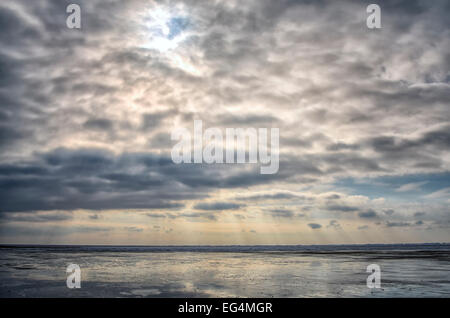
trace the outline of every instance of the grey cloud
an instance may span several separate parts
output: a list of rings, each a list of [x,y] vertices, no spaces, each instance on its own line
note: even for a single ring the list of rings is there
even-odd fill
[[[360,149],[360,147],[359,145],[355,145],[343,143],[334,143],[336,144],[329,145],[327,148],[327,150],[332,151],[349,150],[356,150]]]
[[[294,193],[284,192],[276,192],[278,193],[270,194],[253,195],[247,196],[242,196],[234,198],[237,200],[250,201],[256,201],[275,200],[279,200],[298,199],[302,200],[305,199],[309,199],[311,198],[306,198],[305,196],[293,194]]]
[[[182,213],[178,215],[178,217],[191,218],[203,218],[208,219],[212,221],[216,221],[217,220],[217,216],[215,214],[211,213],[191,212],[193,213]]]
[[[239,127],[241,126],[257,128],[262,127],[269,127],[273,124],[279,123],[279,119],[273,116],[269,115],[250,114],[244,115],[238,115],[226,114],[224,115],[220,115],[214,122],[227,127]]]
[[[341,229],[341,226],[337,220],[330,220],[329,225],[328,223],[327,228]]]
[[[167,133],[159,133],[155,135],[149,140],[149,144],[152,148],[159,149],[164,149],[171,148],[175,143],[175,142],[171,140],[171,136]]]
[[[376,218],[378,216],[376,212],[374,210],[370,209],[369,210],[357,213],[359,214],[357,215],[361,218]]]
[[[0,236],[9,236],[14,237],[18,236],[34,238],[40,237],[44,237],[48,238],[56,235],[61,236],[65,236],[73,234],[78,234],[107,233],[113,231],[113,228],[109,227],[95,226],[72,226],[68,227],[58,226],[33,226],[11,225],[12,226],[3,227],[0,232]]]
[[[243,174],[233,170],[239,167],[222,166],[174,165],[170,159],[164,156],[141,153],[127,153],[117,156],[107,151],[98,149],[87,149],[71,150],[60,148],[48,153],[41,154],[28,163],[3,165],[0,170],[0,185],[2,201],[0,210],[6,212],[37,210],[80,209],[177,209],[185,205],[174,201],[187,200],[205,197],[212,188],[231,188],[266,183],[278,178],[265,175],[261,175],[257,172]],[[243,205],[232,203],[219,203],[199,204],[198,209],[236,209]],[[56,195],[58,200],[52,200]],[[197,187],[197,191],[190,190]],[[224,176],[224,171],[229,174]],[[178,185],[184,184],[185,188]]]
[[[166,215],[161,213],[146,213],[146,216],[153,218],[166,218]]]
[[[242,207],[243,206],[235,203],[221,202],[214,202],[212,203],[201,203],[194,205],[194,208],[200,210],[234,210],[238,209]]]
[[[83,125],[84,128],[95,130],[101,130],[110,131],[113,127],[113,122],[107,119],[88,119]]]
[[[387,227],[410,227],[411,225],[411,223],[407,222],[393,222],[387,221],[386,224]]]
[[[46,213],[29,213],[31,212],[23,213],[16,213],[0,214],[1,220],[9,222],[29,222],[33,223],[38,222],[38,223],[51,222],[59,222],[71,220],[73,219],[73,215],[71,213],[59,211],[60,212]]]
[[[441,149],[446,149],[450,148],[450,125],[439,130],[433,131],[426,133],[417,139],[404,139],[387,136],[383,137],[376,137],[369,141],[374,150],[379,152],[386,153],[391,153],[400,154],[404,153],[407,155],[409,150],[415,150],[423,148],[425,146],[435,146]]]
[[[319,229],[323,226],[322,225],[315,223],[309,223],[308,226],[312,229]]]
[[[295,216],[295,214],[293,211],[286,209],[271,209],[267,211],[271,216],[276,217],[287,218],[291,218]]]
[[[330,205],[325,208],[330,211],[347,212],[354,212],[360,210],[358,209],[360,208],[351,206],[343,205]]]
[[[71,1],[14,1],[19,10],[5,1],[0,6],[0,121],[0,212],[85,209],[97,210],[118,209],[180,209],[184,201],[205,199],[217,189],[250,189],[281,183],[286,186],[317,185],[342,176],[395,175],[406,173],[448,171],[449,127],[448,101],[450,96],[449,83],[448,1],[382,1],[384,32],[369,33],[365,25],[365,2],[351,1],[337,4],[333,1],[277,1],[263,0],[231,6],[226,2],[209,2],[183,1],[189,9],[191,35],[172,52],[197,72],[191,72],[155,49],[138,47],[146,42],[136,38],[141,31],[137,14],[148,2],[136,0],[125,1],[79,1],[83,10],[83,31],[70,30],[65,27],[66,7]],[[273,176],[261,176],[256,169],[222,166],[174,165],[165,154],[172,124],[192,124],[192,118],[202,118],[210,125],[247,126],[278,126],[281,134],[280,172]],[[302,200],[306,198],[288,194],[250,195],[237,200]],[[337,203],[325,208],[332,211],[365,213],[357,208]],[[115,151],[75,149],[93,143]],[[118,132],[113,136],[98,137],[94,131]],[[167,1],[159,1],[157,5],[174,4]],[[409,37],[418,41],[401,41]]]
[[[124,227],[125,230],[129,232],[143,232],[143,229],[141,228],[136,227],[132,226],[133,227]]]
[[[142,116],[142,121],[141,128],[144,130],[152,130],[158,128],[163,122],[166,118],[174,115],[176,113],[173,111],[164,111],[166,112],[147,113]]]

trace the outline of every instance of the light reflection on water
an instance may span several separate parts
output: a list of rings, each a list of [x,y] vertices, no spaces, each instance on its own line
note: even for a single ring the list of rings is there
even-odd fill
[[[398,257],[395,251],[379,253],[319,253],[267,252],[245,253],[223,252],[83,252],[72,253],[43,251],[37,252],[12,249],[1,250],[0,269],[0,296],[5,297],[266,297],[437,297],[450,297],[450,252],[430,253],[412,257]],[[379,264],[382,272],[382,289],[374,290],[366,288],[366,266],[373,263]],[[76,263],[81,267],[82,277],[81,289],[67,289],[66,284],[66,266],[71,263]]]

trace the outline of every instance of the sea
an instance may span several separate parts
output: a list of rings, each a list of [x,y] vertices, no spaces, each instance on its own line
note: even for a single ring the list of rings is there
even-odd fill
[[[120,246],[0,245],[0,298],[19,297],[167,297],[183,298],[212,297],[276,298],[283,297],[347,297],[351,298],[372,297],[450,297],[450,243],[434,243],[427,244],[318,245],[220,246]],[[79,288],[72,288],[76,279],[72,270],[66,271],[71,263],[79,267]],[[374,263],[379,269],[379,284],[374,286],[373,272],[369,270]]]

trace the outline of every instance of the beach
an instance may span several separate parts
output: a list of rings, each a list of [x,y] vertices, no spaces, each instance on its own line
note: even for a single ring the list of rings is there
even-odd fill
[[[325,246],[189,246],[179,247],[173,246],[161,247],[125,246],[0,246],[0,297],[194,297],[411,297],[450,297],[450,244],[417,244],[412,245],[347,245]],[[69,289],[66,285],[67,274],[66,269],[69,264],[77,264],[81,270],[81,288]],[[369,274],[365,270],[369,264],[378,264],[381,270],[381,288],[372,289],[367,287],[366,281]]]

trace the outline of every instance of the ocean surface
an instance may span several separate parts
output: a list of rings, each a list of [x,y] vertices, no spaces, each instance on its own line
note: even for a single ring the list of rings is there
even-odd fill
[[[450,244],[396,244],[391,245],[261,246],[38,246],[0,245],[0,297],[450,297]],[[69,289],[66,285],[67,274],[66,269],[69,264],[78,264],[81,270],[81,289]],[[368,289],[366,281],[369,274],[366,269],[369,264],[378,264],[381,270],[381,289]]]

